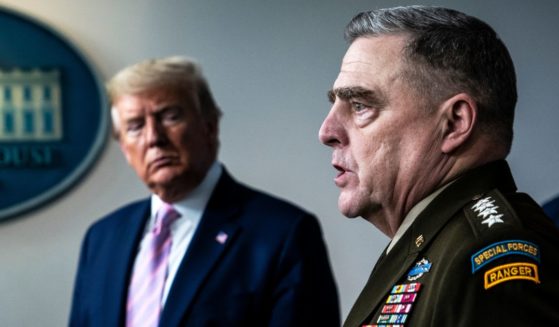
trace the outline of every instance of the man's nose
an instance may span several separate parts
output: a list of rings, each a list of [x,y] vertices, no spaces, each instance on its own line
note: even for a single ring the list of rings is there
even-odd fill
[[[334,105],[324,120],[319,130],[319,140],[325,145],[333,147],[342,143],[344,139],[344,135],[343,128],[338,119],[336,109]]]
[[[146,142],[150,147],[155,146],[160,146],[166,143],[168,139],[167,136],[167,132],[164,126],[159,122],[155,119],[150,119],[146,124],[146,131],[145,129],[146,137]]]

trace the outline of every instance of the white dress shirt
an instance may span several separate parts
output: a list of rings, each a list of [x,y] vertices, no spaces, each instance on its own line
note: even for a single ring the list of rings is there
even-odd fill
[[[221,164],[216,161],[211,166],[203,181],[191,192],[183,199],[172,204],[175,209],[180,213],[181,217],[172,223],[171,227],[172,246],[169,254],[168,269],[168,274],[165,283],[162,299],[162,305],[164,305],[181,262],[190,244],[194,234],[199,224],[207,204],[214,189],[223,171]],[[151,195],[151,215],[146,225],[144,235],[152,229],[155,222],[155,215],[163,202],[156,194]],[[139,248],[145,246],[143,240]]]

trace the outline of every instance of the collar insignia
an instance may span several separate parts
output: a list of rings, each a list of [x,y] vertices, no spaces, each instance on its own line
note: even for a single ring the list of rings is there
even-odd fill
[[[416,247],[420,248],[419,247],[424,243],[424,237],[422,234],[420,235],[416,238],[415,243]]]

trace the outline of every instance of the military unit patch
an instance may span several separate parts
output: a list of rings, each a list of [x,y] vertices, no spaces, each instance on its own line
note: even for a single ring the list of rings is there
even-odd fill
[[[496,210],[500,208],[493,203],[496,201],[489,196],[479,200],[470,208],[477,212],[478,217],[482,217],[482,224],[486,224],[490,228],[495,224],[505,222],[501,218],[504,216]]]
[[[509,264],[501,265],[487,271],[484,275],[484,288],[488,289],[498,284],[512,280],[529,280],[534,282],[538,284],[540,283],[538,272],[538,268],[535,264],[523,262],[518,262]]]
[[[472,255],[471,259],[472,267],[472,273],[474,273],[483,266],[492,261],[499,258],[510,255],[522,255],[527,256],[538,262],[540,261],[539,247],[533,243],[521,240],[509,240],[491,244]]]
[[[511,255],[519,255],[527,257],[535,261],[537,263],[521,262],[516,262],[499,265],[484,272],[484,287],[486,290],[499,284],[513,280],[527,280],[539,284],[538,264],[540,261],[540,250],[538,245],[524,240],[504,240],[506,241],[497,242],[485,247],[471,256],[472,275],[488,263],[500,258]]]

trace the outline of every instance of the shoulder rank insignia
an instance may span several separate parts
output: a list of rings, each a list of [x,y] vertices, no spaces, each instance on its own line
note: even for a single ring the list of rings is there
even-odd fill
[[[497,209],[500,208],[494,204],[495,200],[490,196],[488,196],[477,201],[471,208],[477,213],[478,217],[482,217],[482,224],[486,224],[490,229],[494,224],[499,223],[505,222],[502,220],[503,214],[499,213]]]
[[[540,283],[537,264],[521,262],[507,264],[498,266],[485,272],[484,277],[484,288],[488,289],[496,285],[513,280],[527,280],[532,281],[538,284]]]
[[[471,256],[472,273],[474,273],[482,267],[491,262],[499,258],[510,255],[522,255],[530,258],[537,262],[540,262],[540,253],[538,245],[524,240],[507,240],[492,244],[482,249]]]
[[[414,267],[412,267],[408,273],[407,278],[410,281],[414,281],[418,279],[424,275],[422,274],[429,272],[431,268],[432,264],[431,263],[427,258],[422,259],[416,263]]]

